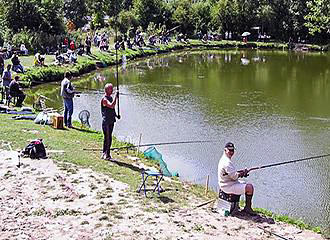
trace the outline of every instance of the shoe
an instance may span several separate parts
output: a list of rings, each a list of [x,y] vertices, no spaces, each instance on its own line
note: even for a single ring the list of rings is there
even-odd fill
[[[109,161],[114,161],[114,160],[111,155],[109,156],[107,156],[103,159]]]
[[[66,127],[73,129],[75,128],[71,125],[70,125]]]
[[[255,211],[254,212],[252,208],[248,208],[246,207],[241,211],[251,216],[257,216],[258,215]]]

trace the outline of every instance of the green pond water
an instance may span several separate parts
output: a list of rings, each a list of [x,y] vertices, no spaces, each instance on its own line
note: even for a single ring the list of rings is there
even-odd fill
[[[233,159],[238,168],[257,166],[330,153],[330,53],[298,53],[282,51],[251,51],[230,50],[226,51],[195,51],[155,57],[120,67],[120,91],[129,95],[122,95],[120,99],[120,113],[122,117],[116,124],[114,134],[121,139],[137,143],[141,133],[142,143],[205,140],[219,140],[215,143],[167,145],[157,147],[170,169],[178,171],[181,179],[203,184],[209,174],[211,187],[217,191],[217,165],[223,151],[224,144],[228,141],[234,142],[237,148]],[[266,208],[278,213],[301,219],[313,225],[330,227],[330,157],[298,163],[280,166],[252,172],[247,180],[255,185],[254,206]],[[103,94],[86,90],[74,103],[75,110],[74,117],[77,118],[79,112],[85,109],[91,112],[90,122],[93,128],[100,129],[101,125],[100,110],[100,99]],[[102,89],[106,82],[116,83],[114,69],[109,68],[75,80],[75,84],[80,87]],[[62,105],[58,87],[51,85],[32,89],[51,98],[56,102],[47,101],[48,106],[58,108]]]

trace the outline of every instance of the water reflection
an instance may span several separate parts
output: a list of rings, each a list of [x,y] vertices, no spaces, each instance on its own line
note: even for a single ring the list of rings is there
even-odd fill
[[[204,183],[206,176],[210,174],[210,185],[217,190],[217,166],[225,142],[232,141],[237,145],[236,161],[240,167],[257,166],[330,152],[329,140],[330,136],[329,116],[330,54],[314,54],[265,51],[251,51],[229,50],[230,51],[184,52],[178,55],[158,57],[136,63],[127,64],[126,71],[120,73],[121,91],[132,95],[122,96],[120,101],[122,118],[116,125],[115,132],[117,136],[137,142],[142,132],[142,143],[216,139],[220,142],[216,144],[201,144],[178,146],[160,146],[159,150],[171,168],[179,171],[182,179]],[[329,225],[330,212],[329,207],[330,190],[329,181],[329,161],[320,160],[301,164],[294,164],[255,172],[248,178],[257,186],[255,205],[268,208],[276,212],[303,218],[310,223]],[[75,100],[76,115],[80,110],[86,109],[92,113],[91,125],[99,129],[101,125],[99,103],[102,94],[88,93]],[[79,86],[102,89],[106,82],[116,83],[112,68],[89,76],[74,83]],[[62,101],[58,96],[58,90],[52,90],[47,96],[57,100],[60,106]],[[248,60],[248,64],[242,65],[242,59]],[[98,75],[103,76],[106,80],[99,79]]]

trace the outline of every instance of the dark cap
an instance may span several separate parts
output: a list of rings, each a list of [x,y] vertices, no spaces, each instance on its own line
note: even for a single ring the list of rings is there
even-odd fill
[[[226,142],[225,148],[227,148],[229,150],[234,150],[235,148],[234,144],[230,142],[228,142],[227,144]]]

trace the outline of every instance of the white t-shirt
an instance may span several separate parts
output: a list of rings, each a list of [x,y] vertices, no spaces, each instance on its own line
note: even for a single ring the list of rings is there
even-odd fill
[[[225,152],[224,152],[219,162],[218,167],[218,180],[219,186],[221,189],[232,186],[233,185],[240,182],[238,180],[239,176],[235,167],[233,163],[230,158],[228,158]]]

